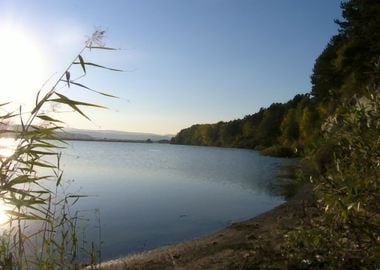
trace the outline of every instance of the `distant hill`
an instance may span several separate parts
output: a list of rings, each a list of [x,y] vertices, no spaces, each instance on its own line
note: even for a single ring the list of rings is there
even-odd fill
[[[124,131],[102,130],[93,130],[70,128],[64,128],[54,132],[58,137],[65,140],[81,140],[104,141],[120,141],[153,142],[159,142],[163,143],[168,142],[175,136],[170,134],[165,135],[161,135],[152,133],[128,132]],[[7,129],[20,131],[22,130],[21,126],[17,125],[11,125]],[[2,133],[0,137],[11,137],[15,135],[11,133]]]
[[[101,130],[91,130],[68,128],[63,128],[64,132],[59,134],[62,138],[66,139],[95,140],[110,140],[133,141],[145,141],[149,140],[154,141],[168,141],[175,135],[161,135],[150,133],[128,132],[123,131]]]

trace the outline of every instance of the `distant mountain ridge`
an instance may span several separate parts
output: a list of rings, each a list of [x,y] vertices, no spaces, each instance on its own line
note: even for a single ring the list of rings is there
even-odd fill
[[[71,139],[94,140],[98,139],[103,140],[140,141],[147,141],[145,140],[157,141],[170,140],[175,135],[166,134],[168,135],[162,135],[151,133],[129,132],[125,131],[103,130],[93,130],[70,128],[64,128],[62,133],[59,135],[66,139]]]

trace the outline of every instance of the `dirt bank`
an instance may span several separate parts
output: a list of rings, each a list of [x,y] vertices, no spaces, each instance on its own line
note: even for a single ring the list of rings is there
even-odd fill
[[[246,269],[287,269],[286,260],[281,254],[281,248],[284,244],[284,236],[289,230],[302,223],[310,209],[312,206],[312,187],[309,185],[304,185],[294,197],[287,202],[272,210],[247,221],[236,223],[221,231],[212,235],[202,238],[169,246],[111,261],[102,263],[101,268],[105,270],[112,269],[118,270],[165,269]]]

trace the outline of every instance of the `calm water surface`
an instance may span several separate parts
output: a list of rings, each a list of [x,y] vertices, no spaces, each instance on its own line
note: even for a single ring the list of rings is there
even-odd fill
[[[69,189],[74,192],[90,195],[88,198],[83,198],[75,205],[76,209],[86,210],[81,213],[94,221],[83,228],[88,241],[97,241],[101,237],[102,259],[116,258],[134,252],[142,251],[165,245],[206,235],[224,228],[233,222],[239,221],[253,217],[282,203],[284,199],[270,194],[270,187],[276,180],[279,166],[289,160],[260,156],[256,151],[236,149],[155,144],[145,144],[102,142],[70,142],[70,146],[64,152],[62,164],[66,181],[74,180]],[[100,214],[100,223],[96,222],[96,208]],[[99,224],[101,228],[99,236]]]

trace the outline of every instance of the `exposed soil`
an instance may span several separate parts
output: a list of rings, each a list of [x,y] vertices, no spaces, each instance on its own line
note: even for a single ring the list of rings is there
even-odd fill
[[[286,243],[285,238],[288,231],[308,220],[307,216],[314,210],[313,203],[312,189],[311,185],[305,185],[299,189],[296,195],[287,202],[272,210],[247,221],[236,223],[221,231],[212,235],[198,239],[181,243],[126,257],[102,263],[101,268],[105,270],[112,269],[134,270],[163,269],[236,269],[240,270],[247,269],[288,269],[287,264],[287,258],[283,256],[281,251]]]

